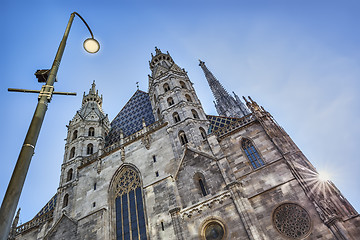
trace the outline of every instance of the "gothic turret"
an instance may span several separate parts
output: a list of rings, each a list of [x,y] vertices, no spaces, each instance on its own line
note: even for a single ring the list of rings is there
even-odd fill
[[[240,118],[250,113],[238,96],[233,92],[234,98],[229,94],[222,85],[208,69],[203,61],[199,60],[200,62],[199,66],[201,66],[215,99],[214,103],[217,111],[219,115],[229,117],[236,117]]]
[[[56,218],[60,216],[63,210],[66,210],[71,216],[73,207],[73,202],[74,188],[78,179],[78,168],[86,159],[95,155],[101,156],[101,152],[104,147],[105,137],[109,130],[110,124],[107,116],[102,109],[102,96],[99,95],[94,80],[88,94],[84,92],[81,109],[77,111],[74,117],[67,126],[68,130],[65,147],[64,160],[62,166],[60,180],[60,185],[58,191],[58,200],[59,204],[57,205]]]
[[[168,122],[168,130],[169,134],[173,135],[171,139],[175,140],[174,145],[174,149],[182,149],[180,147],[188,144],[196,146],[200,145],[202,140],[206,138],[206,130],[209,124],[204,111],[191,82],[185,70],[176,65],[168,52],[166,54],[162,53],[160,49],[155,48],[156,54],[152,55],[152,59],[150,62],[150,69],[152,73],[149,77],[149,94],[153,108],[153,112],[157,120],[163,119],[164,121]]]

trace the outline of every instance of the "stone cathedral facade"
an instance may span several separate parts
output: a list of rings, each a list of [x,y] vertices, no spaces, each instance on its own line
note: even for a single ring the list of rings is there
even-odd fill
[[[360,219],[357,212],[335,186],[329,181],[320,181],[316,170],[295,144],[282,127],[278,125],[271,114],[249,97],[242,100],[235,94],[231,96],[201,60],[200,65],[213,93],[218,116],[207,115],[185,70],[179,67],[170,55],[157,49],[151,60],[148,92],[137,90],[111,123],[102,108],[103,97],[99,94],[94,81],[88,93],[84,94],[81,106],[69,123],[59,186],[54,196],[31,221],[18,226],[19,212],[15,218],[9,239],[51,239],[82,240],[86,239],[117,240],[173,239],[184,240],[200,239],[205,240],[240,239],[260,240],[289,239],[360,239]]]

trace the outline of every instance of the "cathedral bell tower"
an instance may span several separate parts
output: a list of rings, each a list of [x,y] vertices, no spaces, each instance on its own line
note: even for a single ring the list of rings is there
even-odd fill
[[[201,145],[202,141],[206,139],[206,130],[210,126],[204,111],[186,71],[175,64],[169,53],[162,53],[160,49],[155,48],[156,53],[149,62],[152,73],[149,77],[149,94],[151,101],[155,118],[158,120],[162,119],[168,123],[168,132],[172,137],[169,139],[174,139],[172,144],[174,149],[182,149],[182,146],[188,145],[193,147],[197,147]]]
[[[88,94],[84,92],[81,109],[77,111],[74,117],[67,126],[68,130],[65,147],[64,159],[61,170],[60,183],[57,197],[59,204],[57,204],[57,218],[64,210],[71,216],[71,210],[74,206],[73,205],[72,197],[74,193],[78,179],[77,173],[77,169],[86,158],[101,156],[104,146],[105,136],[108,132],[110,128],[110,124],[107,115],[105,115],[102,109],[102,96],[99,95],[94,81],[92,84]]]

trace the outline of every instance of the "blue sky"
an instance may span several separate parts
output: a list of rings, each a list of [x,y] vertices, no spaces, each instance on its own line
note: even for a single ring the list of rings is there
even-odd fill
[[[92,81],[96,79],[97,87],[104,97],[103,108],[111,121],[135,91],[137,80],[141,90],[147,91],[150,55],[156,45],[163,51],[168,51],[179,66],[187,70],[207,114],[216,114],[211,93],[201,69],[198,65],[198,59],[205,61],[207,66],[229,91],[234,91],[240,96],[250,96],[270,112],[319,171],[326,171],[331,175],[331,179],[358,211],[360,210],[360,194],[359,177],[360,163],[357,151],[360,145],[359,134],[360,106],[360,53],[359,42],[360,4],[356,1],[154,1],[57,1],[0,1],[2,12],[0,16],[2,32],[0,40],[2,51],[0,58],[2,115],[0,119],[2,155],[2,166],[0,170],[0,198],[3,198],[37,101],[36,94],[8,93],[7,88],[41,89],[41,85],[36,81],[34,73],[37,69],[50,68],[71,12],[77,11],[85,18],[101,45],[100,53],[91,56],[82,50],[82,41],[89,37],[86,27],[77,17],[74,21],[55,85],[56,91],[73,91],[79,93],[77,97],[54,96],[49,106],[19,203],[22,210],[20,219],[22,223],[31,219],[57,191],[67,129],[66,125],[80,107],[83,92],[89,89]]]

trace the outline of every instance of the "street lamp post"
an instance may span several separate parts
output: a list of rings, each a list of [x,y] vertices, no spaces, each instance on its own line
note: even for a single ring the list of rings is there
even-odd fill
[[[22,147],[15,167],[0,209],[0,240],[7,240],[10,230],[12,220],[14,216],[21,193],[35,147],[45,115],[47,108],[47,106],[51,99],[53,94],[65,94],[54,92],[54,87],[53,87],[61,60],[63,54],[70,29],[75,15],[79,16],[80,18],[85,24],[92,37],[85,40],[84,45],[85,50],[90,53],[96,53],[100,47],[99,43],[95,40],[92,32],[85,20],[77,13],[73,12],[71,15],[61,42],[58,49],[45,85],[43,85],[40,91],[26,90],[21,90],[23,92],[34,92],[39,93],[38,99],[38,103],[36,108]],[[9,89],[9,91],[21,91],[18,89]]]

